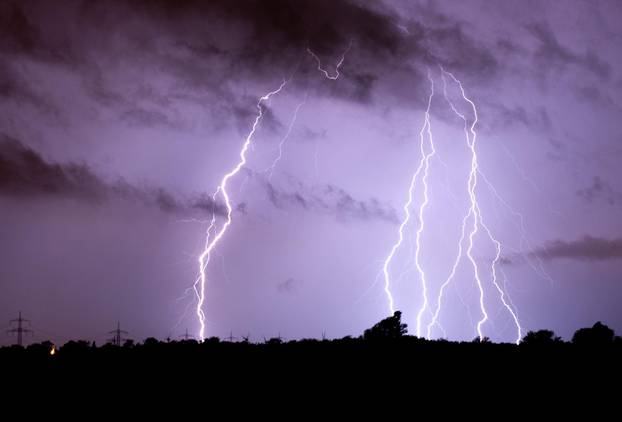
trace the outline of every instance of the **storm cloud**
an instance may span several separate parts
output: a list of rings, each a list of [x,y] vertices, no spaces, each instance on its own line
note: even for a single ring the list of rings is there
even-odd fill
[[[604,320],[620,328],[619,296],[620,223],[620,87],[622,63],[619,28],[622,6],[610,1],[545,2],[534,0],[497,2],[493,7],[485,0],[446,1],[404,0],[114,0],[0,0],[0,205],[3,211],[0,262],[0,318],[11,320],[19,310],[48,331],[70,336],[103,336],[119,321],[134,337],[178,335],[180,330],[197,328],[193,288],[213,211],[217,214],[210,236],[226,222],[221,184],[225,175],[238,168],[241,148],[254,126],[259,98],[288,81],[283,90],[261,104],[262,115],[238,173],[226,180],[232,219],[209,260],[205,309],[209,335],[250,332],[299,338],[330,330],[331,335],[353,335],[386,316],[387,305],[382,268],[396,240],[403,239],[389,267],[392,293],[406,323],[413,327],[422,296],[415,256],[428,280],[431,307],[459,252],[458,243],[470,199],[468,173],[472,161],[462,121],[447,104],[443,90],[471,123],[474,115],[452,79],[444,85],[439,65],[456,76],[477,109],[476,137],[468,131],[478,156],[477,198],[477,215],[503,247],[498,276],[526,331],[546,324],[563,336],[582,323]],[[468,313],[480,307],[469,260],[462,258],[444,299],[441,323],[450,338],[469,340],[475,335]],[[470,238],[492,320],[483,328],[501,342],[514,340],[513,323],[491,294],[489,263],[495,257],[495,245],[481,228]],[[421,176],[412,181],[422,156],[420,132],[431,88],[430,125],[435,147],[424,192]],[[559,281],[549,292],[541,288],[546,274]],[[583,283],[593,271],[602,274],[603,283]],[[467,218],[465,240],[473,227]]]
[[[396,211],[388,205],[382,204],[377,198],[371,198],[367,200],[360,200],[356,199],[344,189],[332,185],[316,186],[309,186],[299,182],[290,189],[276,186],[268,181],[264,181],[264,186],[267,197],[272,205],[279,209],[296,208],[307,211],[332,215],[339,221],[346,222],[351,220],[372,221],[381,221],[392,224],[398,224],[398,219]]]
[[[48,162],[35,151],[25,146],[19,141],[4,134],[0,134],[0,195],[21,199],[40,197],[72,198],[93,203],[116,199],[129,200],[156,207],[165,212],[186,212],[194,209],[207,213],[226,214],[224,205],[214,202],[211,196],[201,195],[189,200],[183,200],[175,197],[161,188],[138,188],[121,180],[111,183],[103,181],[85,164],[66,163],[62,164]]]
[[[153,125],[162,124],[171,125],[180,124],[171,107],[177,100],[205,103],[206,98],[210,99],[210,112],[217,121],[232,110],[249,108],[231,90],[231,81],[240,80],[275,83],[284,77],[295,76],[301,88],[313,87],[317,95],[335,96],[350,101],[368,103],[377,95],[389,95],[418,104],[421,88],[408,93],[401,89],[404,79],[417,80],[427,66],[443,65],[478,78],[493,75],[498,67],[490,47],[480,44],[465,31],[462,24],[443,15],[436,14],[405,21],[389,8],[377,4],[372,8],[355,1],[342,0],[192,1],[127,1],[64,2],[54,5],[44,1],[6,2],[0,8],[4,29],[0,52],[0,93],[32,102],[49,110],[56,110],[60,105],[37,96],[34,89],[10,69],[15,60],[28,60],[78,73],[87,94],[101,106],[114,108],[120,116],[131,124]],[[138,64],[146,70],[178,81],[163,91],[154,91],[152,86],[128,91],[117,88],[112,75],[120,70],[116,63],[132,66]],[[306,52],[308,47],[321,59],[325,68],[333,74],[337,60],[352,45],[341,71],[347,76],[342,83],[327,86],[315,70],[315,59]],[[72,24],[55,26],[50,14]],[[222,37],[225,29],[231,36]]]
[[[582,238],[574,241],[557,240],[549,242],[543,247],[533,252],[532,255],[547,260],[565,259],[585,261],[602,261],[622,259],[622,238],[608,239],[586,235]]]

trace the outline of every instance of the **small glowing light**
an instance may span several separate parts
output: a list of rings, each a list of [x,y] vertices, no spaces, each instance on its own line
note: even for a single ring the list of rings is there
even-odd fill
[[[53,345],[52,346],[49,353],[51,355],[49,356],[54,356],[56,353],[56,347],[57,346]]]

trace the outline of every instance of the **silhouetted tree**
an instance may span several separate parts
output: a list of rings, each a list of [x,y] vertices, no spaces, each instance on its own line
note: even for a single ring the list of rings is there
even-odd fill
[[[614,337],[614,331],[599,321],[590,328],[582,328],[576,331],[573,336],[572,341],[575,344],[585,346],[591,346],[589,345],[598,346],[609,345],[613,343]]]
[[[529,331],[524,337],[521,341],[521,345],[530,346],[550,346],[550,345],[562,343],[562,339],[558,336],[555,336],[555,333],[551,330],[544,330],[533,331]]]
[[[48,355],[50,351],[54,345],[49,341],[44,341],[42,342],[29,345],[26,349],[31,353],[35,355],[42,356]]]
[[[86,353],[90,350],[96,347],[95,343],[91,344],[87,341],[83,340],[79,340],[75,341],[71,340],[63,345],[59,350],[62,354],[69,355],[69,354],[76,355],[82,355]]]
[[[151,347],[154,348],[160,345],[160,343],[157,339],[153,337],[149,337],[143,342],[143,346],[147,347]]]
[[[365,331],[363,336],[364,340],[377,340],[396,339],[404,336],[407,332],[407,325],[401,323],[401,311],[396,311],[393,316],[384,319]]]
[[[279,345],[283,343],[282,339],[279,337],[275,337],[271,338],[266,341],[265,340],[265,344],[270,345]]]

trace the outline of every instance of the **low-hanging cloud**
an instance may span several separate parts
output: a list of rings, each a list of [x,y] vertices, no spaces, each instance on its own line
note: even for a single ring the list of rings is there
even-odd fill
[[[268,181],[264,181],[263,185],[268,199],[273,206],[279,209],[289,208],[293,207],[307,211],[316,212],[333,215],[340,221],[360,220],[367,221],[381,221],[397,225],[398,219],[396,211],[388,205],[382,203],[374,197],[367,200],[359,200],[343,189],[332,185],[309,186],[297,181],[294,187],[290,188],[279,187]]]
[[[139,188],[121,180],[114,183],[108,183],[100,179],[87,165],[71,163],[60,164],[47,162],[40,154],[25,146],[18,140],[0,133],[0,195],[20,199],[39,197],[48,197],[71,198],[95,203],[113,199],[129,200],[156,207],[165,212],[184,212],[195,210],[210,214],[214,212],[218,215],[224,215],[226,211],[222,204],[214,202],[211,196],[201,195],[189,200],[177,198],[162,188]]]
[[[577,190],[576,194],[587,202],[592,203],[598,201],[603,201],[610,205],[615,205],[622,200],[622,195],[613,189],[613,187],[599,176],[594,176],[590,185],[584,188]]]
[[[566,259],[585,261],[596,261],[617,260],[622,259],[622,238],[606,239],[587,235],[580,239],[571,241],[561,240],[551,241],[544,246],[532,252],[531,255],[547,260]]]

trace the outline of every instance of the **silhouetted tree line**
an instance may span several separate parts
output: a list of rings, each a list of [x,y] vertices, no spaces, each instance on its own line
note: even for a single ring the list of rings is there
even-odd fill
[[[350,345],[371,345],[376,346],[386,344],[418,345],[422,347],[433,347],[446,348],[452,345],[464,345],[468,342],[453,342],[442,339],[438,340],[428,340],[407,335],[407,325],[401,322],[401,311],[396,311],[393,316],[384,319],[365,331],[361,337],[347,337],[331,340],[304,339],[285,342],[280,337],[265,339],[260,343],[252,343],[246,338],[240,342],[224,341],[216,337],[207,338],[202,343],[192,339],[173,341],[161,341],[154,338],[147,338],[143,343],[136,343],[132,340],[126,340],[121,347],[109,343],[99,346],[95,343],[82,340],[72,340],[59,347],[48,340],[24,347],[14,345],[0,347],[0,359],[5,359],[16,354],[60,358],[77,357],[101,352],[119,355],[134,350],[143,353],[155,353],[165,350],[199,349],[222,348],[248,349],[255,348],[267,350],[274,350],[308,346],[325,347],[333,349]],[[476,338],[470,343],[495,347],[526,349],[551,348],[597,349],[610,348],[622,349],[622,338],[615,335],[614,331],[599,321],[591,327],[578,329],[574,334],[570,342],[565,342],[551,330],[528,331],[518,346],[511,344],[493,344],[486,338],[482,339]]]
[[[106,384],[111,392],[120,387],[134,391],[146,386],[158,389],[163,386],[199,385],[201,394],[210,391],[234,397],[242,390],[251,396],[267,391],[276,383],[281,394],[285,395],[306,389],[337,397],[358,388],[374,391],[378,388],[390,395],[406,386],[403,392],[418,388],[428,391],[438,391],[443,397],[448,388],[463,392],[477,391],[473,385],[485,385],[500,391],[528,381],[531,391],[539,388],[542,395],[571,386],[606,385],[605,380],[622,380],[622,341],[611,329],[599,322],[590,327],[577,330],[571,341],[563,341],[550,330],[528,331],[520,344],[494,343],[487,339],[468,341],[428,340],[407,334],[407,326],[401,320],[401,312],[396,312],[363,332],[359,337],[349,336],[338,339],[307,339],[284,341],[280,337],[270,338],[254,343],[245,338],[235,341],[210,337],[201,342],[190,339],[177,340],[148,338],[141,342],[126,340],[120,345],[109,343],[99,345],[93,342],[81,340],[70,341],[60,346],[47,341],[23,347],[9,346],[0,348],[0,377],[4,386],[22,383],[22,391],[30,391],[33,385],[44,386],[53,385],[58,392],[61,384],[87,392]]]

